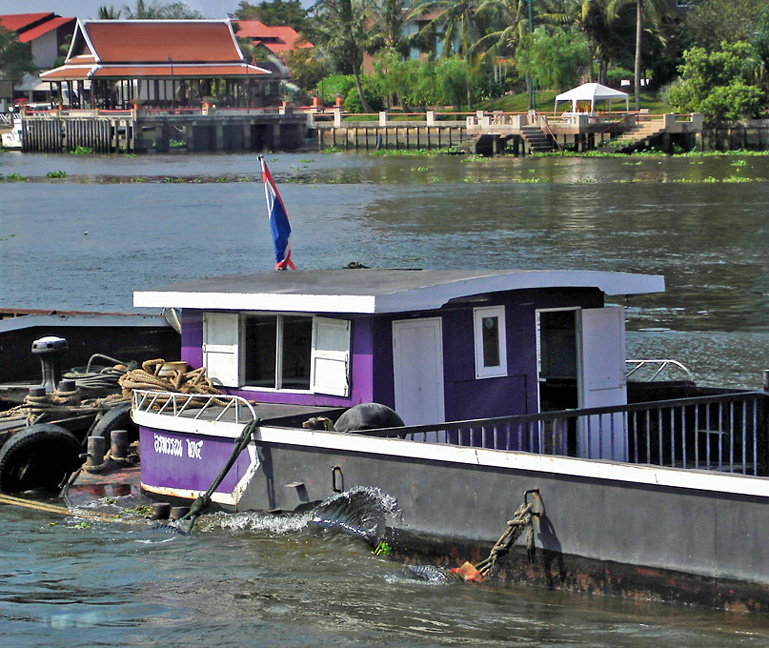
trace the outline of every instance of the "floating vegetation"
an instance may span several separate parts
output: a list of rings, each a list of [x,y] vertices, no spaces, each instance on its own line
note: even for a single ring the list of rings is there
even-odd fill
[[[27,178],[23,176],[18,172],[12,172],[6,176],[6,180],[8,181],[15,182],[24,182],[28,179]]]
[[[11,239],[15,237],[17,235],[15,234],[10,234],[4,237],[0,237],[0,242],[6,241]]]
[[[316,160],[310,159],[301,159],[300,158],[299,163],[304,164],[309,164],[316,163]]]
[[[74,150],[68,151],[74,155],[90,155],[94,154],[94,149],[90,147],[78,146]]]
[[[52,179],[60,178],[64,178],[68,175],[65,171],[61,170],[58,170],[54,171],[49,171],[46,175],[46,177]]]

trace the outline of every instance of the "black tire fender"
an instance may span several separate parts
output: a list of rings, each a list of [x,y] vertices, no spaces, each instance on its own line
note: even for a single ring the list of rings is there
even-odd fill
[[[101,436],[105,438],[108,449],[111,440],[110,438],[112,430],[126,430],[128,433],[128,442],[129,444],[139,439],[139,429],[137,424],[133,422],[130,415],[131,409],[131,402],[121,402],[113,407],[102,415],[91,431],[90,436]]]
[[[8,493],[36,489],[55,490],[62,482],[65,476],[74,471],[81,464],[80,453],[80,443],[72,433],[59,425],[43,423],[22,429],[7,440],[0,450],[0,491]]]

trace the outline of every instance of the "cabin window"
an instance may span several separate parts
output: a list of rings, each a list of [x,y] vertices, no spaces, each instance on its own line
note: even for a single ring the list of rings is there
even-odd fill
[[[476,369],[476,378],[498,377],[507,375],[505,313],[504,306],[474,308],[475,365]]]
[[[204,314],[204,365],[209,375],[229,387],[246,386],[270,389],[294,390],[342,396],[350,396],[350,370],[351,322],[347,320],[298,315],[268,314],[245,314],[209,312]]]
[[[303,316],[273,315],[248,315],[243,318],[244,372],[244,385],[278,389],[309,390],[312,341],[312,317]]]

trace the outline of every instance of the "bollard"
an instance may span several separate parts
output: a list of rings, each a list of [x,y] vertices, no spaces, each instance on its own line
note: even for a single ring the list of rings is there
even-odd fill
[[[110,451],[111,457],[115,459],[127,459],[128,433],[127,430],[111,430],[110,440],[111,442]]]
[[[189,507],[179,506],[173,508],[172,506],[170,514],[172,520],[177,521],[186,515],[190,511]]]
[[[151,520],[164,520],[169,518],[171,511],[171,507],[169,503],[163,502],[157,502],[152,504],[152,509]]]
[[[86,468],[93,468],[104,463],[106,448],[106,439],[101,436],[89,436],[87,443],[87,453]]]

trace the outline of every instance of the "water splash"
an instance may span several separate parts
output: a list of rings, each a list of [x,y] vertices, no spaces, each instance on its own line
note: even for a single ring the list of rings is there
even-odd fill
[[[249,531],[279,536],[317,530],[336,530],[372,542],[383,535],[388,518],[397,512],[396,499],[375,488],[357,487],[345,492],[333,495],[310,509],[299,512],[284,514],[275,514],[251,512],[235,513],[217,513],[200,519],[199,530],[204,532],[216,529],[224,529],[234,531]]]

